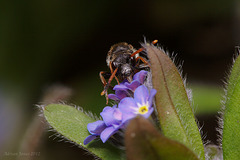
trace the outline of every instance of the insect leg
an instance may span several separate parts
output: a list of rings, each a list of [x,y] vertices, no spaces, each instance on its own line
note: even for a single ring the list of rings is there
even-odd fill
[[[110,85],[110,84],[117,72],[118,68],[116,68],[113,72],[111,76],[108,81],[104,87],[104,89],[101,93],[101,95],[105,95],[107,103],[106,101],[106,104],[108,104],[108,95],[107,91]]]
[[[139,49],[133,53],[132,52],[131,57],[133,57],[137,54],[143,51],[144,48],[141,48]],[[159,40],[156,40],[152,41],[152,44],[156,44],[158,41]]]
[[[109,66],[111,73],[112,75],[113,72],[112,63],[110,63]],[[114,77],[116,80],[118,84],[120,84],[118,78],[117,79],[116,74]]]
[[[136,61],[140,60],[144,63],[149,66],[149,64],[145,58],[139,56],[139,57],[136,58]]]
[[[106,83],[107,84],[105,77],[105,75],[108,73],[104,71],[101,71],[99,74],[101,81],[105,87]]]

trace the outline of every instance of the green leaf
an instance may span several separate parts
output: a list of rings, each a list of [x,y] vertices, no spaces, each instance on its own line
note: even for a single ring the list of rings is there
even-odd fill
[[[189,159],[194,160],[198,160],[197,156],[190,150],[185,146],[178,142],[165,137],[156,130],[149,120],[146,119],[141,116],[139,116],[132,120],[127,128],[125,135],[125,139],[127,158],[129,160],[157,160],[161,159],[166,160],[185,160]]]
[[[195,104],[196,108],[194,108],[195,114],[216,114],[221,108],[221,101],[223,93],[223,88],[211,85],[196,84],[192,84],[191,83],[190,88],[192,91],[194,106]]]
[[[239,110],[240,104],[240,57],[238,56],[232,69],[231,74],[229,78],[228,84],[227,91],[225,106],[223,120],[223,129],[222,142],[223,156],[225,160],[227,160],[240,159],[240,150],[239,152],[240,146],[240,135],[239,137],[240,129],[240,108]]]
[[[192,111],[191,105],[190,105],[183,81],[180,74],[178,70],[170,58],[160,49],[151,45],[147,45],[143,47],[145,47],[147,51],[150,62],[150,66],[152,73],[152,78],[153,88],[157,89],[156,100],[156,105],[158,113],[158,118],[160,122],[160,125],[164,135],[169,138],[177,141],[187,146],[198,155],[201,159],[205,159],[204,154],[204,150],[201,138],[198,127],[195,121],[195,118]]]
[[[58,132],[64,136],[68,139],[78,144],[93,154],[105,160],[110,160],[114,159],[118,160],[122,159],[122,151],[119,149],[114,147],[108,143],[103,144],[101,141],[93,141],[87,145],[82,144],[84,140],[89,134],[87,128],[87,124],[96,121],[81,111],[71,106],[58,104],[50,104],[46,106],[45,106],[43,110],[44,115],[48,123]]]

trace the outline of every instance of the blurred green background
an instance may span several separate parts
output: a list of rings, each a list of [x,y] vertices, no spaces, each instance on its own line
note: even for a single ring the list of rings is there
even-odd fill
[[[203,135],[209,140],[216,144],[216,115],[220,105],[221,94],[223,94],[223,82],[231,66],[235,46],[240,43],[240,2],[231,0],[209,1],[205,0],[199,1],[192,1],[188,0],[182,1],[173,0],[167,1],[115,1],[105,0],[101,1],[61,0],[49,0],[35,1],[26,0],[22,1],[0,1],[0,8],[0,159],[65,159],[71,157],[71,159],[91,159],[93,158],[72,144],[63,142],[58,139],[53,140],[54,136],[49,138],[54,132],[44,132],[42,138],[38,138],[37,133],[35,139],[40,139],[35,150],[39,155],[31,157],[27,156],[17,157],[27,136],[26,132],[39,114],[36,105],[46,101],[46,90],[56,84],[70,88],[72,97],[65,102],[69,104],[75,104],[95,113],[99,114],[105,105],[105,98],[100,96],[102,86],[98,72],[108,70],[105,59],[110,46],[116,43],[125,41],[138,48],[144,40],[144,35],[150,41],[158,39],[160,45],[170,53],[177,54],[176,62],[181,63],[184,59],[183,74],[188,76],[187,82],[193,90],[194,105],[200,126],[203,126]]]

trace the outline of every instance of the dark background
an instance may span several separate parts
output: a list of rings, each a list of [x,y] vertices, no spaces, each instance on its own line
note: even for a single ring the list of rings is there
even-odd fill
[[[108,70],[105,60],[106,55],[111,45],[124,41],[131,44],[138,49],[145,36],[150,41],[157,39],[162,47],[170,53],[176,53],[178,61],[184,61],[183,72],[188,78],[188,83],[206,84],[217,86],[223,86],[223,81],[231,66],[235,46],[240,43],[240,2],[231,0],[195,1],[186,0],[180,2],[176,0],[164,1],[114,1],[106,0],[102,1],[60,0],[48,0],[36,1],[26,0],[24,1],[12,1],[0,2],[0,151],[5,159],[15,159],[17,156],[5,156],[6,152],[17,153],[26,131],[37,114],[38,108],[34,105],[43,102],[44,93],[50,87],[57,84],[69,87],[72,91],[72,98],[68,99],[67,103],[81,106],[87,110],[93,111],[98,114],[105,105],[105,98],[100,96],[102,85],[99,78],[99,71]],[[45,132],[36,151],[42,154],[34,159],[65,159],[69,157],[73,159],[79,159],[83,153],[80,149],[68,143],[58,142],[47,137],[55,133]],[[216,121],[215,115],[208,116],[199,114],[200,125],[204,125],[204,133],[212,142],[216,143],[215,129]],[[84,157],[88,157],[85,152]]]

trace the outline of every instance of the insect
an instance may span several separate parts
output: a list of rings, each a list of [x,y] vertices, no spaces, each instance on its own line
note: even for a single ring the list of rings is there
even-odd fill
[[[102,82],[104,86],[104,90],[101,93],[101,95],[105,95],[107,103],[108,103],[108,95],[107,91],[110,86],[111,81],[112,81],[114,77],[119,85],[120,84],[119,80],[122,81],[126,78],[130,83],[132,80],[132,75],[136,73],[137,71],[141,70],[142,66],[140,66],[140,62],[143,62],[144,66],[148,66],[148,64],[147,60],[138,54],[144,50],[144,48],[139,48],[141,49],[136,50],[132,45],[125,42],[121,42],[116,44],[112,46],[111,47],[107,55],[106,59],[107,65],[110,69],[110,72],[101,71],[99,74]],[[155,40],[151,43],[154,44],[158,42],[159,41]],[[108,79],[108,81],[105,80]]]

